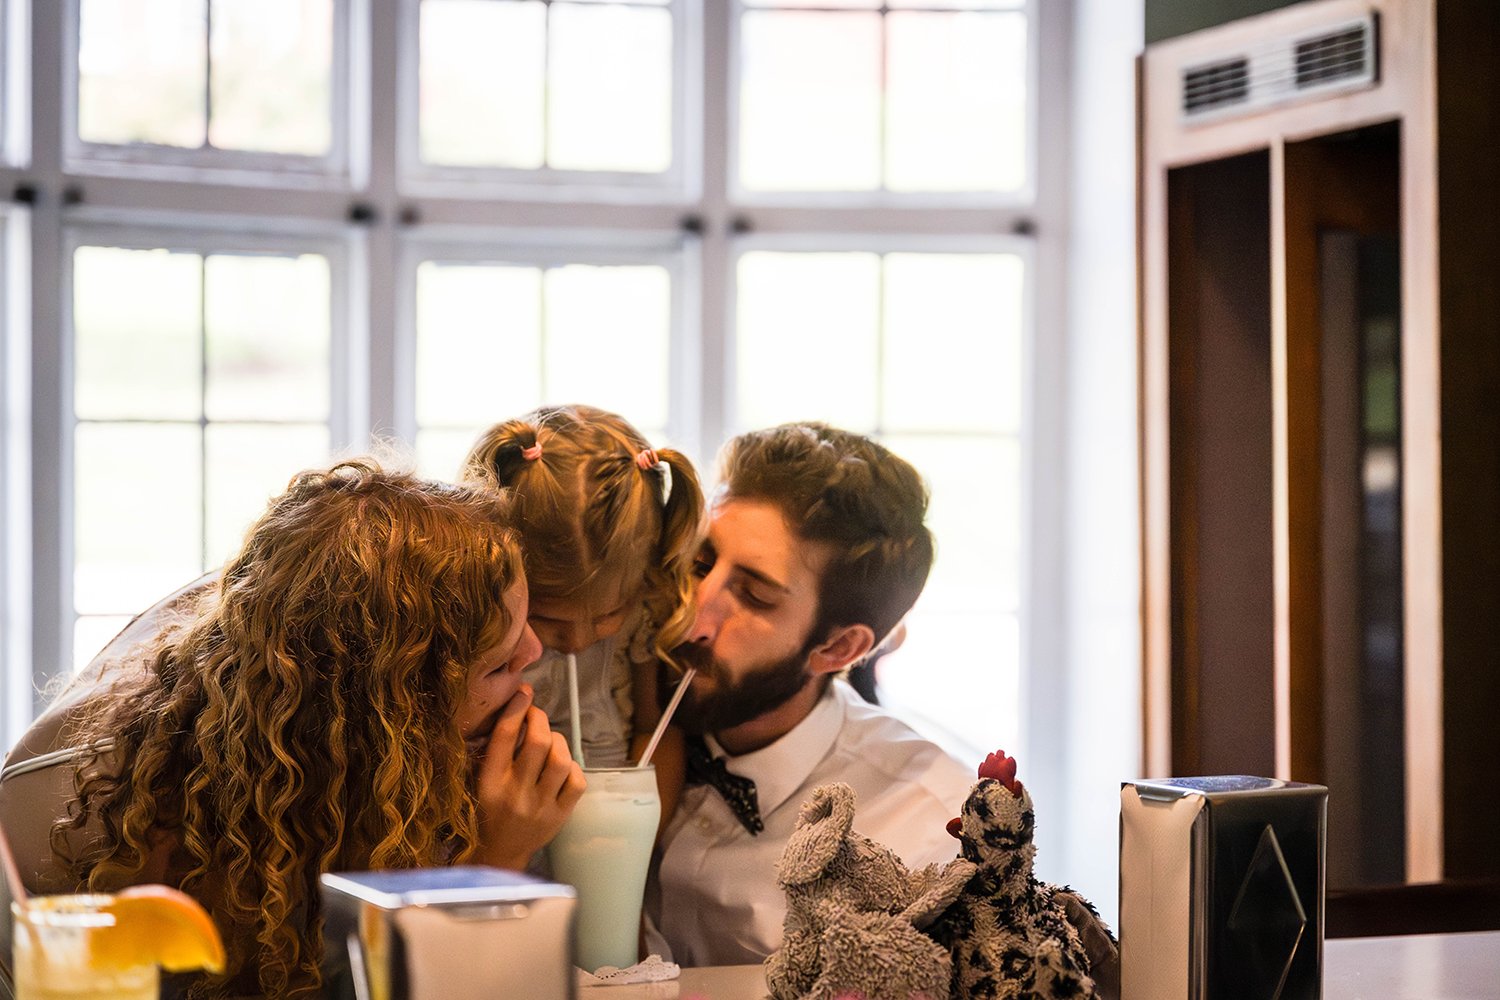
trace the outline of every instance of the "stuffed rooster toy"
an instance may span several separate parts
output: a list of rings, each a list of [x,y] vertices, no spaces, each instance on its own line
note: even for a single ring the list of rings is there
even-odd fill
[[[1101,1000],[1078,927],[1088,927],[1096,951],[1116,960],[1115,944],[1087,901],[1069,889],[1040,882],[1034,877],[1034,816],[1031,798],[1016,776],[1016,762],[1002,751],[988,756],[960,813],[947,828],[961,843],[960,857],[943,868],[909,874],[889,850],[852,830],[854,794],[846,785],[821,786],[807,804],[778,871],[789,901],[784,946],[767,960],[768,983],[774,1000],[823,1000],[837,996],[950,998],[962,1000]]]
[[[949,822],[948,831],[961,841],[961,855],[978,868],[959,897],[926,931],[950,952],[953,964],[952,997],[970,1000],[1007,1000],[1025,998],[1098,998],[1090,973],[1088,957],[1077,930],[1068,918],[1070,898],[1092,912],[1092,908],[1071,890],[1038,881],[1034,875],[1034,815],[1031,797],[1017,777],[1017,762],[1002,751],[989,755],[978,770],[978,779],[962,808],[962,815]]]

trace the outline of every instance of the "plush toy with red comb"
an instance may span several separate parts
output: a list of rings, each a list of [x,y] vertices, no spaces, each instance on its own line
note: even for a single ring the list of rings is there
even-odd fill
[[[1089,903],[1070,889],[1039,882],[1033,875],[1034,819],[1031,797],[1017,777],[1016,761],[1001,752],[988,755],[965,802],[948,829],[961,843],[960,858],[913,873],[887,848],[852,830],[856,802],[852,788],[838,783],[819,787],[804,807],[777,871],[788,900],[783,946],[766,961],[768,988],[774,1000],[833,1000],[850,996],[881,1000],[1073,1000],[1110,1000],[1117,995],[1118,952],[1113,939]]]
[[[989,755],[978,770],[978,780],[948,831],[961,841],[961,855],[979,869],[959,897],[926,931],[950,952],[953,966],[952,996],[978,1000],[1008,1000],[1012,998],[1096,998],[1100,995],[1090,974],[1090,960],[1076,923],[1108,937],[1091,906],[1072,890],[1038,881],[1034,875],[1034,815],[1031,797],[1017,777],[1017,762],[1002,751]]]

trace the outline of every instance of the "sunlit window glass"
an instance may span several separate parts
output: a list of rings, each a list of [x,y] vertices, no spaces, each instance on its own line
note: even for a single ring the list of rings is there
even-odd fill
[[[74,566],[74,663],[86,663],[125,618],[230,556],[269,497],[281,491],[295,472],[328,460],[330,283],[327,259],[319,255],[256,255],[82,246],[73,254]]]
[[[331,102],[332,0],[212,0],[209,143],[216,148],[317,156],[330,150]]]
[[[544,404],[587,403],[619,412],[652,438],[659,440],[668,422],[672,286],[668,269],[656,264],[569,264],[552,266],[426,261],[417,269],[416,400],[418,465],[425,474],[451,478],[481,429]]]
[[[122,145],[140,143],[172,147],[320,156],[330,152],[332,118],[333,0],[80,0],[78,35],[78,137],[86,143]]]
[[[419,149],[421,160],[430,165],[650,174],[667,172],[673,161],[674,5],[646,0],[602,3],[583,0],[422,0],[420,11]]]
[[[738,180],[746,191],[1015,192],[1027,182],[1028,24],[1022,0],[909,0],[884,4],[871,0],[747,0],[740,16]]]
[[[740,257],[737,279],[737,424],[743,429],[807,418],[815,407],[820,418],[853,431],[874,432],[879,422],[880,257],[872,253],[801,253],[751,252]],[[824,392],[831,372],[839,373],[832,392]]]
[[[926,590],[908,620],[903,648],[879,662],[883,696],[956,746],[978,751],[1001,734],[1012,739],[1018,732],[1019,630],[1022,335],[1025,312],[1024,260],[1007,253],[809,252],[753,251],[740,256],[737,272],[735,424],[742,429],[795,420],[820,420],[876,436],[918,468],[931,487],[930,525],[937,539],[938,557]]]

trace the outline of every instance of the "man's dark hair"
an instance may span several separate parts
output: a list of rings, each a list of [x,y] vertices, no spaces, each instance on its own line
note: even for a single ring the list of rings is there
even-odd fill
[[[834,629],[855,623],[869,626],[878,644],[911,608],[924,586],[934,558],[933,536],[924,524],[929,494],[920,476],[908,462],[866,437],[816,422],[787,424],[741,435],[728,442],[720,456],[720,499],[760,500],[776,507],[799,539],[827,544],[833,552],[820,580],[818,616],[811,637],[819,642]]]

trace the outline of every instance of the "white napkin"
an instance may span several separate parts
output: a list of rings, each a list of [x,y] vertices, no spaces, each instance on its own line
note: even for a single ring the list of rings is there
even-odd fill
[[[623,969],[606,965],[590,973],[578,968],[578,985],[582,987],[668,981],[676,979],[680,976],[680,966],[662,959],[660,955],[651,954],[645,960]]]

